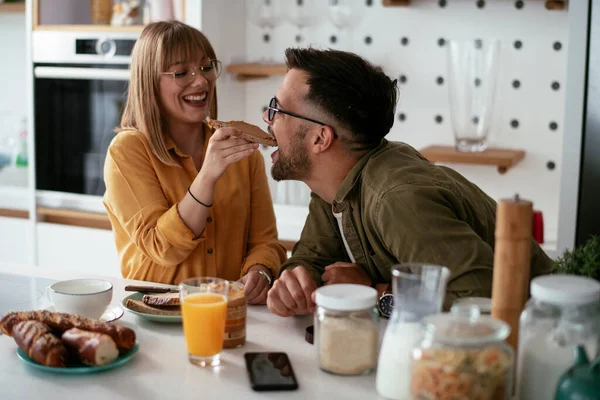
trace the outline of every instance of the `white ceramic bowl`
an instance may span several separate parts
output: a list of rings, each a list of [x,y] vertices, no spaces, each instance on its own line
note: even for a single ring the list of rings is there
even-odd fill
[[[113,290],[113,285],[108,281],[97,279],[74,279],[72,280],[62,281],[52,284],[47,290],[48,297],[57,312],[74,314],[96,319],[100,318],[112,300]]]

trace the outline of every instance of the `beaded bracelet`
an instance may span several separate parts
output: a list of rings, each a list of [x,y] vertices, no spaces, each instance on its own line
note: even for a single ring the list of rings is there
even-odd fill
[[[192,193],[190,189],[190,187],[188,187],[188,192],[193,199],[200,204],[205,207],[208,208],[212,207],[213,204],[212,203],[209,205],[206,204],[197,199]]]

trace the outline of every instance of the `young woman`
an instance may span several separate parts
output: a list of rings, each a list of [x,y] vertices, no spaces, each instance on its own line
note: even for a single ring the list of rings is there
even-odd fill
[[[204,122],[207,116],[217,119],[216,81],[221,71],[221,66],[209,41],[201,32],[179,21],[150,23],[142,32],[133,50],[128,98],[117,135],[109,147],[104,170],[106,189],[104,201],[113,229],[123,276],[132,279],[175,284],[190,276],[214,276],[232,280],[243,279],[249,304],[265,303],[267,292],[285,257],[285,250],[278,242],[275,218],[263,160],[257,145],[235,137],[237,131],[232,128],[222,128],[212,132]]]

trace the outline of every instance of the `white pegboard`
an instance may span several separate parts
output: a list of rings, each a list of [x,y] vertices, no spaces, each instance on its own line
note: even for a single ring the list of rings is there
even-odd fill
[[[495,38],[502,41],[499,81],[497,85],[496,106],[490,137],[490,146],[525,149],[527,155],[523,161],[504,175],[499,175],[494,167],[450,164],[495,199],[514,196],[515,192],[533,201],[534,207],[544,213],[546,241],[554,241],[557,235],[563,119],[568,37],[568,11],[547,11],[542,0],[487,0],[483,8],[474,0],[447,0],[444,7],[434,0],[413,0],[409,7],[383,7],[380,0],[354,0],[361,16],[351,29],[338,30],[328,17],[328,0],[304,1],[305,6],[317,4],[321,17],[316,25],[303,31],[304,41],[299,44],[295,40],[299,29],[284,18],[276,28],[260,28],[251,21],[247,1],[246,42],[245,61],[273,60],[281,63],[285,48],[308,44],[318,48],[337,48],[358,53],[384,69],[388,75],[395,78],[406,77],[406,82],[401,84],[396,121],[387,139],[403,141],[419,149],[431,144],[453,144],[452,128],[450,123],[446,63],[447,45],[440,46],[439,41],[453,39]],[[246,106],[244,118],[264,126],[261,118],[263,109],[283,78],[277,77],[244,83]],[[303,183],[294,182],[270,183],[276,203],[307,204],[308,190]],[[280,6],[284,15],[295,6],[296,0],[270,0]],[[264,151],[265,159],[270,168],[270,151]],[[552,82],[559,82],[559,90],[552,89]],[[510,125],[513,120],[519,121],[517,129]],[[334,34],[338,39],[335,44],[329,40]],[[269,34],[270,41],[264,42],[264,34]],[[437,78],[442,76],[444,83],[438,85]],[[514,80],[520,81],[517,89],[513,84]],[[441,116],[442,123],[436,122],[436,116]],[[226,112],[227,105],[223,104],[220,109]],[[521,43],[520,49],[514,44],[517,40]],[[554,121],[556,129],[549,128]],[[519,9],[516,3],[524,3]]]

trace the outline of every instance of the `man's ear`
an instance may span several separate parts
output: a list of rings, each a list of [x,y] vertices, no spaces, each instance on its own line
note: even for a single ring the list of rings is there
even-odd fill
[[[320,127],[319,131],[313,136],[312,140],[312,144],[313,152],[318,153],[324,152],[332,146],[335,138],[335,134],[332,127],[327,125],[325,125]]]

